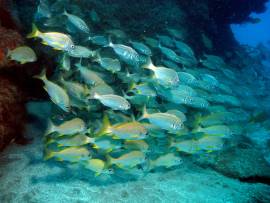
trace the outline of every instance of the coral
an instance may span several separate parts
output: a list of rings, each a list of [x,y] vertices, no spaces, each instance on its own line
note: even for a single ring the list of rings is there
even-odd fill
[[[4,67],[10,66],[14,65],[14,62],[9,61],[6,56],[7,56],[7,52],[10,48],[10,50],[14,49],[19,46],[23,44],[23,39],[19,33],[13,30],[4,28],[5,27],[0,27],[0,69]]]
[[[13,140],[19,137],[21,134],[25,121],[25,109],[23,101],[24,95],[23,93],[15,83],[10,79],[6,76],[1,75],[0,78],[0,150],[1,150],[8,144]]]

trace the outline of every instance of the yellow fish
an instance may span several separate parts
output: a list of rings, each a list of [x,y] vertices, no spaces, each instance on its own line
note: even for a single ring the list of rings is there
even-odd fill
[[[56,132],[62,135],[72,135],[77,133],[82,132],[86,130],[86,126],[84,121],[82,119],[78,118],[76,118],[66,121],[60,125],[58,126],[54,125],[50,120],[48,126],[46,133],[46,135],[50,134],[51,133]]]
[[[97,176],[101,174],[113,174],[113,169],[106,168],[106,165],[104,161],[100,159],[90,159],[86,161],[83,164],[83,166],[87,169],[91,170],[91,171],[95,172],[95,176]]]
[[[67,35],[62,33],[56,32],[51,32],[43,33],[39,31],[37,27],[33,24],[32,32],[26,36],[28,37],[26,38],[35,38],[37,37],[42,39],[42,43],[50,46],[57,50],[70,51],[74,49],[75,47],[75,46],[71,38]]]
[[[182,159],[179,157],[177,157],[174,153],[170,153],[163,155],[154,160],[150,160],[150,170],[156,167],[160,167],[162,166],[168,168],[178,165],[179,165],[182,163]]]
[[[76,146],[80,146],[85,145],[91,143],[92,139],[89,137],[85,135],[81,134],[77,134],[71,137],[56,139],[55,140],[53,139],[48,140],[47,144],[53,143],[56,142],[58,147],[62,147],[63,146],[67,147]]]
[[[143,152],[144,153],[145,153],[149,151],[149,145],[143,140],[126,140],[124,143],[124,148],[128,149],[129,150],[139,150]]]
[[[109,157],[111,156],[107,155],[108,165],[112,165],[114,164],[118,166],[119,168],[126,169],[132,168],[139,164],[140,164],[144,163],[146,158],[144,153],[140,151],[132,151],[128,153],[121,156],[117,158]]]
[[[47,151],[44,158],[46,160],[50,159],[54,157],[55,158],[59,161],[60,161],[78,162],[84,160],[89,159],[90,152],[89,152],[87,148],[83,147],[71,147],[58,151]]]
[[[114,138],[120,139],[124,139],[137,140],[146,138],[147,134],[147,131],[145,127],[140,123],[136,121],[121,123],[111,126],[107,115],[106,117],[105,115],[103,123],[103,127],[101,130],[100,135],[105,134],[113,134],[114,136]]]

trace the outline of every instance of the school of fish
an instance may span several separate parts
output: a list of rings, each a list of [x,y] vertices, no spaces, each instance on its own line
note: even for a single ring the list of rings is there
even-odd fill
[[[181,29],[169,28],[153,36],[144,36],[132,37],[119,26],[112,23],[102,28],[103,18],[94,8],[90,11],[85,10],[75,3],[67,5],[58,1],[40,0],[33,25],[32,32],[28,34],[27,38],[38,38],[36,43],[42,42],[42,46],[48,46],[54,54],[55,70],[53,77],[48,77],[45,70],[35,77],[42,81],[53,106],[53,114],[48,124],[48,128],[45,134],[45,145],[44,156],[46,160],[51,159],[77,165],[91,171],[96,175],[106,174],[112,175],[118,170],[124,170],[131,173],[135,167],[146,172],[161,168],[176,168],[181,166],[185,157],[196,154],[211,153],[222,150],[229,146],[230,141],[242,132],[246,124],[252,120],[251,109],[255,109],[252,103],[247,103],[244,93],[239,91],[239,87],[246,85],[245,81],[238,80],[241,76],[241,72],[227,65],[221,57],[209,54],[198,56],[182,37]],[[17,60],[21,63],[31,62],[37,60],[35,55],[30,49],[23,48],[8,52],[12,60]]]

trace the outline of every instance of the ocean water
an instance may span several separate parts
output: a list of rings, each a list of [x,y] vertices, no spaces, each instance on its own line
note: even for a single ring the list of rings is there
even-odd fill
[[[193,3],[188,4],[172,0],[164,2],[153,1],[116,1],[104,0],[100,1],[42,0],[30,5],[17,3],[19,15],[23,13],[29,17],[20,19],[25,28],[26,44],[34,51],[14,50],[11,58],[16,61],[30,63],[43,58],[41,74],[33,76],[33,81],[41,84],[40,94],[45,94],[46,98],[36,98],[27,102],[26,107],[29,118],[23,136],[32,141],[26,145],[10,144],[0,155],[0,202],[22,203],[97,202],[166,202],[239,203],[270,202],[270,105],[269,48],[265,46],[252,47],[237,45],[218,53],[223,44],[217,44],[209,29],[210,17],[196,10]],[[195,16],[200,16],[206,28],[196,28],[188,22],[199,23],[193,15],[194,10],[198,12]],[[206,9],[207,5],[203,0],[195,6]]]

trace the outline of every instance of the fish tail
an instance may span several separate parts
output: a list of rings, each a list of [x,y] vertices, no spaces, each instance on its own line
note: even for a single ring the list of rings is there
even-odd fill
[[[142,68],[153,70],[154,68],[154,66],[150,57],[147,57],[147,62],[146,63],[142,65]]]
[[[51,159],[53,156],[54,158],[55,152],[49,150],[45,150],[44,157],[45,160]]]
[[[62,14],[66,16],[68,15],[68,13],[64,7],[64,10]]]
[[[33,38],[38,37],[41,33],[38,29],[35,24],[32,24],[32,32],[27,35],[27,38]]]
[[[55,130],[55,126],[49,118],[47,128],[45,134],[46,135],[47,135],[51,133]]]
[[[143,109],[143,113],[142,116],[137,120],[139,121],[144,119],[148,117],[149,115],[147,111],[146,106],[144,105]]]
[[[46,74],[46,70],[45,67],[39,75],[32,76],[35,78],[45,81],[47,80]]]
[[[111,39],[111,35],[109,35],[108,38],[108,44],[106,45],[103,46],[105,47],[113,47],[113,44]]]
[[[107,166],[110,166],[115,163],[114,162],[115,159],[114,158],[107,154],[105,157],[106,157],[107,162]]]
[[[98,132],[96,136],[100,136],[110,132],[110,128],[111,126],[108,115],[105,114],[103,118],[103,123],[101,128]]]

